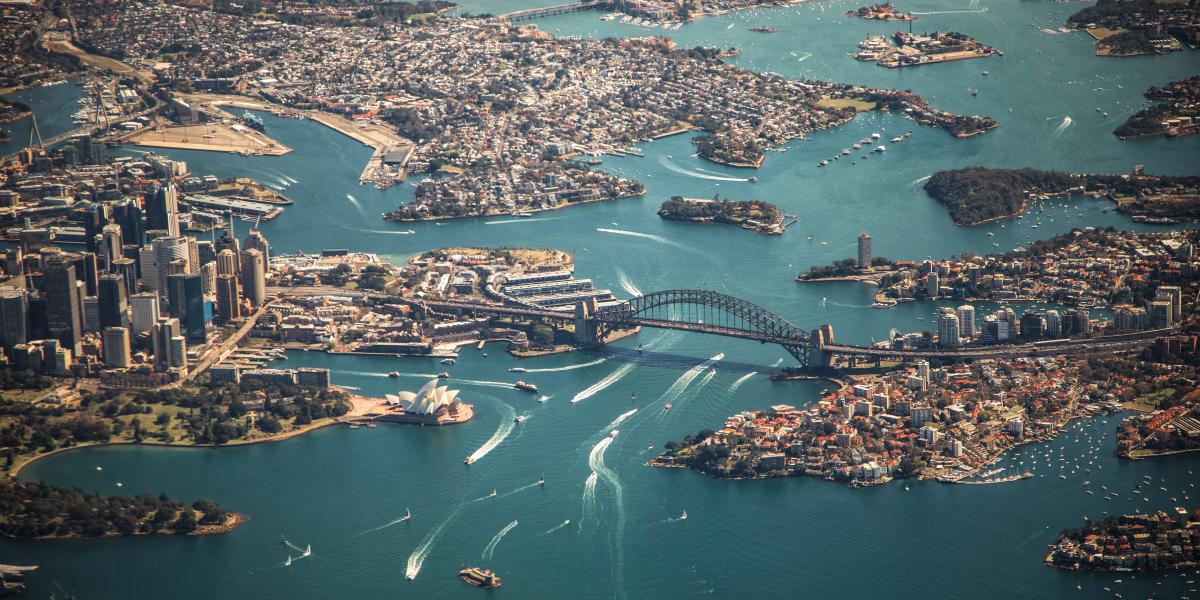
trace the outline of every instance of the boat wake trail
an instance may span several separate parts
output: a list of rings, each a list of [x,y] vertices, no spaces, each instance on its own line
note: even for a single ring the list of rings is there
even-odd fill
[[[706,374],[699,384],[696,389],[697,391],[703,388],[714,378],[716,374],[716,370],[714,369]]]
[[[1070,116],[1065,116],[1062,121],[1060,125],[1055,129],[1051,136],[1051,140],[1056,140],[1060,138],[1068,127],[1072,124],[1072,120]]]
[[[581,531],[584,525],[588,520],[589,515],[594,516],[596,511],[595,490],[598,479],[598,474],[593,470],[585,481],[582,499],[582,514],[579,525]]]
[[[607,376],[576,394],[572,399],[570,403],[577,403],[590,397],[602,391],[626,376],[631,371],[637,366],[636,363],[627,363],[619,367]]]
[[[497,498],[504,498],[534,487],[538,487],[539,483],[535,482],[517,488],[501,495]]]
[[[434,543],[438,538],[444,529],[459,511],[461,508],[461,503],[445,520],[428,533],[417,548],[410,556],[407,561],[405,578],[410,580],[414,579],[419,573],[425,559],[428,555]]]
[[[366,216],[361,205],[357,199],[351,194],[346,194],[346,198],[353,204],[356,209],[362,216]]]
[[[666,160],[665,157],[659,159],[659,164],[674,172],[692,177],[710,180],[732,182],[748,182],[749,178],[739,178],[716,175],[712,175],[701,172],[693,171],[677,166],[673,162]]]
[[[412,230],[357,230],[360,231],[364,231],[370,233],[382,234],[387,235],[414,235],[416,232]]]
[[[306,550],[297,546],[284,538],[283,543],[290,548],[302,553]]]
[[[930,174],[926,176],[915,179],[908,185],[908,189],[912,189],[918,184],[924,182],[928,180],[932,177]]]
[[[643,292],[638,287],[634,285],[623,270],[618,269],[617,271],[618,281],[623,290],[635,298],[643,295]]]
[[[625,420],[637,412],[638,409],[634,408],[620,415],[616,418],[608,425],[603,430],[605,433],[610,432]]]
[[[406,515],[391,521],[387,523],[364,531],[354,535],[353,537],[358,537],[379,531],[400,523],[407,521],[411,518],[411,515]]]
[[[296,179],[288,175],[285,174],[281,176],[288,181],[293,184],[300,183]]]
[[[813,56],[813,54],[811,53],[806,52],[802,54],[804,55],[797,58],[797,62],[802,62]]]
[[[542,533],[541,535],[547,535],[553,533],[562,529],[566,527],[570,524],[570,519],[566,519],[564,522]]]
[[[537,218],[526,218],[510,219],[491,221],[485,221],[483,225],[497,225],[502,224],[525,223],[558,220],[563,217],[539,217]]]
[[[720,353],[693,367],[680,376],[660,397],[654,404],[672,402],[679,398],[692,382],[703,372],[711,366],[724,358],[724,353]],[[707,377],[711,381],[711,375]]]
[[[632,231],[606,228],[596,228],[596,231],[605,233],[635,237],[651,240],[663,244],[687,249],[689,247],[658,235]]]
[[[481,558],[486,559],[492,559],[496,547],[503,537],[519,524],[517,520],[513,520],[496,534],[487,545],[484,550]]]
[[[730,386],[729,391],[734,392],[745,382],[752,378],[758,372],[751,372],[744,375],[738,379]]]
[[[625,518],[623,502],[623,488],[615,472],[606,466],[604,456],[606,451],[614,440],[614,436],[606,436],[593,447],[589,454],[588,463],[593,472],[606,482],[612,490],[617,516],[616,520],[615,541],[612,547],[615,548],[614,577],[617,587],[618,597],[624,597],[622,586],[623,578],[623,537],[625,522]]]
[[[474,462],[484,457],[505,440],[515,427],[515,411],[507,404],[501,402],[501,411],[500,422],[497,429],[487,441],[478,449],[469,456],[470,462]]]
[[[573,370],[598,365],[607,361],[605,357],[588,362],[579,364],[560,367],[548,368],[535,368],[527,369],[527,372],[531,373],[552,372],[557,372]]]

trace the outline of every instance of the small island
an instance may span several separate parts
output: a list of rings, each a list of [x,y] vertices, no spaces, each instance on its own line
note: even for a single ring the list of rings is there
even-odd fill
[[[895,47],[881,48],[875,59],[878,65],[889,68],[899,68],[986,57],[990,56],[997,51],[993,48],[983,44],[971,37],[959,32],[936,32],[919,35],[897,31],[893,36]],[[855,56],[861,60],[868,60],[860,53]]]
[[[1115,130],[1114,134],[1123,140],[1150,137],[1164,136],[1170,138],[1186,136],[1195,134],[1200,123],[1200,75],[1185,80],[1170,82],[1162,86],[1151,87],[1144,94],[1146,98],[1160,103],[1141,110],[1132,116]]]
[[[1136,220],[1155,223],[1171,223],[1178,220],[1200,218],[1200,176],[1147,176],[1139,167],[1131,174],[1075,174],[1026,168],[1020,169],[996,169],[981,167],[970,167],[962,169],[935,172],[923,187],[931,198],[946,206],[954,223],[961,226],[973,226],[1020,215],[1031,201],[1044,200],[1051,197],[1078,194],[1096,197],[1106,197],[1117,203],[1117,211],[1130,215]]]
[[[1062,531],[1056,544],[1050,545],[1044,560],[1047,565],[1077,571],[1126,572],[1143,572],[1193,568],[1200,564],[1193,549],[1200,543],[1200,519],[1185,508],[1176,507],[1171,512],[1110,516],[1101,521],[1087,520],[1083,526]]]
[[[658,211],[660,217],[667,220],[701,223],[720,223],[736,225],[744,229],[767,235],[781,235],[786,227],[784,221],[786,216],[781,213],[775,205],[762,201],[733,201],[722,199],[718,195],[711,199],[689,198],[674,196],[662,204]]]
[[[163,495],[152,495],[104,497],[74,489],[38,482],[27,482],[15,479],[2,479],[0,483],[0,535],[11,538],[48,540],[52,539],[95,538],[140,535],[203,535],[227,533],[246,521],[241,515],[226,510],[210,500],[199,500],[189,506]]]
[[[852,11],[847,11],[845,15],[870,20],[899,21],[912,21],[918,19],[912,13],[900,11],[890,2],[885,2],[881,4],[875,4],[864,6]]]

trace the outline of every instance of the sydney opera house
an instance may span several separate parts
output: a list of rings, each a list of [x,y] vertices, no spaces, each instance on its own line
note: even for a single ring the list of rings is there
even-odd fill
[[[397,395],[386,394],[385,410],[376,419],[386,421],[439,425],[465,422],[473,416],[473,407],[458,400],[459,390],[451,390],[446,386],[438,386],[439,380],[435,379],[430,381],[416,392],[402,391]]]

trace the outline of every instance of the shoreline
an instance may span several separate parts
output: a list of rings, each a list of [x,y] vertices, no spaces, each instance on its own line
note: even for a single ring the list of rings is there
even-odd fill
[[[137,532],[126,534],[108,532],[99,536],[86,536],[78,535],[56,536],[23,537],[4,535],[0,537],[16,541],[46,542],[55,542],[68,540],[79,541],[102,540],[131,537],[152,537],[156,536],[171,537],[195,537],[226,534],[249,522],[249,518],[245,515],[230,510],[225,522],[219,524],[199,525],[193,531],[181,534],[169,531]]]
[[[12,478],[18,478],[22,470],[36,462],[55,455],[76,450],[109,446],[143,446],[163,448],[200,449],[214,450],[229,447],[243,446],[256,444],[280,442],[320,429],[340,423],[339,417],[317,420],[301,428],[261,438],[246,440],[233,440],[224,444],[190,444],[147,441],[140,442],[126,441],[86,442],[34,455],[23,462],[17,464],[9,471],[8,476]]]

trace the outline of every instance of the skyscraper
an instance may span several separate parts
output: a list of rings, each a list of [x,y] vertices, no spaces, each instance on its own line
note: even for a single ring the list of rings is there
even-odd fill
[[[114,206],[113,219],[121,228],[123,240],[127,243],[140,247],[146,243],[146,228],[143,218],[143,211],[136,201],[129,200],[118,203]]]
[[[858,264],[859,269],[865,269],[871,266],[872,256],[872,239],[868,233],[864,232],[858,236],[857,248]]]
[[[971,305],[963,305],[957,308],[957,314],[959,321],[961,337],[968,340],[974,337],[976,329],[975,307]]]
[[[262,306],[266,298],[265,265],[262,253],[258,250],[251,247],[241,252],[241,281],[244,295],[252,304],[256,308]]]
[[[1057,310],[1051,309],[1046,311],[1044,315],[1045,325],[1045,337],[1056,339],[1062,337],[1063,329],[1063,322],[1060,314]]]
[[[168,277],[168,296],[169,314],[179,320],[183,334],[191,343],[202,344],[206,341],[205,326],[204,303],[201,276],[197,274],[188,274],[173,274]]]
[[[217,272],[218,276],[223,275],[236,275],[238,270],[237,259],[237,255],[231,250],[227,248],[218,252],[217,257]]]
[[[143,264],[142,269],[143,286],[160,292],[165,292],[167,277],[172,273],[180,270],[177,261],[183,260],[183,273],[188,270],[186,266],[189,256],[187,239],[179,236],[168,236],[153,240],[151,244],[153,249],[152,260],[153,288],[149,284],[151,279],[147,272],[147,265]]]
[[[171,317],[159,318],[152,328],[152,339],[154,358],[154,363],[156,370],[163,371],[167,370],[174,365],[180,362],[179,358],[173,357],[172,350],[174,345],[173,338],[180,337],[180,324],[178,319]]]
[[[219,274],[216,278],[216,319],[223,323],[240,318],[239,288],[236,276],[231,274]]]
[[[124,257],[124,250],[121,227],[115,224],[111,223],[103,227],[101,235],[102,239],[98,251],[103,262],[105,270],[110,272],[114,270],[114,262]]]
[[[125,327],[127,319],[126,314],[128,303],[124,277],[114,273],[108,273],[100,276],[98,288],[99,314],[100,328],[119,327]]]
[[[150,330],[160,317],[160,310],[158,296],[152,292],[147,292],[130,295],[130,301],[132,317],[131,322],[133,333],[138,334]]]
[[[131,363],[130,341],[129,330],[123,327],[108,327],[104,329],[102,339],[105,365],[114,368],[128,368]]]
[[[939,341],[941,346],[949,348],[960,346],[960,336],[961,329],[958,317],[953,310],[947,308],[940,314],[938,323]]]
[[[15,345],[25,343],[29,338],[29,312],[28,293],[24,288],[16,287],[0,287],[0,347],[10,349]]]
[[[940,285],[938,273],[936,271],[932,271],[927,275],[926,284],[926,290],[928,297],[932,299],[938,297]]]
[[[270,259],[269,244],[266,239],[258,229],[251,229],[244,246],[248,249],[253,248],[262,253],[263,261],[269,271],[270,265],[269,261]]]
[[[146,200],[146,214],[147,230],[161,230],[166,232],[167,236],[179,236],[178,209],[178,195],[176,187],[172,182],[147,191]]]
[[[77,354],[83,331],[82,314],[82,296],[76,276],[75,261],[77,255],[58,253],[46,257],[43,269],[42,288],[46,303],[46,318],[48,334],[61,341],[63,345]]]
[[[206,295],[214,295],[216,287],[217,266],[215,260],[206,263],[201,267],[200,272],[203,293]]]

